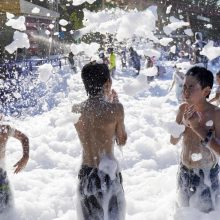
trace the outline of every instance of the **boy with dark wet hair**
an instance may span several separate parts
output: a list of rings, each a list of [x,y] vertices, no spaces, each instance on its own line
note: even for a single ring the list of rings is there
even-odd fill
[[[217,201],[217,197],[219,190],[219,180],[218,178],[219,168],[217,156],[220,154],[220,109],[211,104],[207,101],[213,85],[213,73],[204,68],[196,66],[187,71],[184,81],[183,88],[183,95],[185,102],[180,105],[176,118],[176,123],[185,125],[185,130],[178,138],[171,135],[171,143],[176,145],[183,136],[181,159],[178,175],[178,184],[179,206],[190,206],[195,207],[204,212],[209,212],[214,209]]]
[[[114,156],[114,141],[120,146],[125,145],[127,137],[124,124],[124,112],[122,104],[118,101],[117,93],[111,89],[112,82],[107,64],[98,64],[94,62],[84,66],[82,70],[82,79],[88,96],[87,100],[77,105],[73,106],[72,111],[81,115],[78,121],[75,125],[83,150],[82,161],[82,165],[78,176],[79,180],[78,193],[78,207],[77,212],[78,216],[77,220],[101,220],[105,219],[114,220],[125,220],[125,202],[122,181],[122,176],[119,170],[118,164]]]
[[[108,66],[104,64],[100,64],[100,65],[96,63],[92,64],[91,63],[83,67],[81,76],[88,96],[94,96],[101,92],[104,83],[111,80],[110,75],[110,73],[108,69]]]
[[[7,142],[10,137],[13,137],[20,141],[22,145],[23,149],[23,155],[21,159],[14,165],[15,169],[14,173],[17,173],[21,171],[26,165],[28,161],[29,157],[29,140],[27,136],[20,131],[11,127],[10,125],[4,125],[2,121],[1,120],[0,129],[0,213],[6,212],[11,206],[12,204],[12,196],[10,188],[9,179],[8,181],[7,173],[4,167],[4,162],[6,147]]]

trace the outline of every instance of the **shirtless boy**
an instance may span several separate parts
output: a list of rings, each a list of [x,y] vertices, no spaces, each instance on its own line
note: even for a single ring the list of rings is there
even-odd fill
[[[187,71],[184,82],[183,89],[183,95],[185,103],[181,104],[177,113],[176,122],[185,125],[185,130],[179,138],[175,138],[171,136],[171,143],[175,145],[183,137],[182,149],[180,167],[178,174],[178,182],[179,204],[181,206],[192,206],[204,212],[209,212],[215,208],[219,187],[219,182],[218,178],[219,168],[217,156],[220,154],[220,109],[210,103],[206,100],[209,96],[213,85],[213,74],[205,68],[196,66]]]
[[[23,149],[23,155],[21,159],[14,165],[15,169],[14,173],[17,173],[21,171],[26,165],[28,161],[29,157],[29,140],[26,135],[19,131],[20,130],[14,129],[8,125],[4,125],[4,123],[0,124],[0,213],[1,213],[7,210],[11,205],[11,192],[9,182],[7,177],[7,173],[4,168],[4,162],[6,147],[7,142],[10,137],[13,137],[17,139],[21,142]]]
[[[112,82],[107,64],[98,64],[92,61],[92,63],[85,65],[82,70],[82,79],[88,96],[87,100],[78,105],[73,106],[72,112],[76,112],[81,113],[79,120],[75,125],[83,149],[82,158],[82,165],[78,176],[79,180],[78,193],[78,200],[79,204],[78,211],[78,219],[85,220],[101,220],[105,219],[112,220],[124,220],[125,216],[125,202],[122,184],[122,176],[119,170],[118,164],[114,156],[114,141],[120,146],[125,145],[127,137],[124,122],[124,112],[122,104],[118,100],[116,92],[111,89]]]

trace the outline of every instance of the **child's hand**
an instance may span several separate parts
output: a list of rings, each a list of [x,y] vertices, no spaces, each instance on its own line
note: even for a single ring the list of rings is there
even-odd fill
[[[112,97],[113,101],[111,102],[115,102],[113,103],[119,102],[118,96],[117,92],[113,89],[112,90]]]
[[[187,127],[196,128],[200,126],[201,116],[195,109],[195,108],[192,104],[192,106],[187,107],[184,113],[183,118],[183,122]]]
[[[113,89],[112,89],[111,93],[110,93],[108,98],[109,102],[114,103],[120,102],[119,101],[117,92]]]
[[[15,171],[13,172],[17,174],[19,172],[25,167],[28,161],[29,157],[28,156],[24,156],[13,166],[16,167]]]

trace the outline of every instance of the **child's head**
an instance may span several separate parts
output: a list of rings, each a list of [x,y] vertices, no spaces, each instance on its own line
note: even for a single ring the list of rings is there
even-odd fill
[[[133,47],[130,47],[129,50],[129,52],[133,52],[134,48],[133,50]]]
[[[211,92],[211,90],[213,86],[213,82],[214,78],[212,72],[203,67],[195,66],[188,70],[185,76],[186,76],[185,80],[184,91],[186,93],[186,89],[191,90],[187,86],[189,87],[196,87],[195,83],[196,84],[200,86],[200,90],[204,92],[205,96],[205,98],[208,98]],[[189,93],[193,93],[194,92],[192,88],[191,91],[193,91],[193,92],[189,92]],[[187,94],[185,94],[183,95],[187,96]]]
[[[90,63],[85,65],[82,70],[81,76],[88,96],[94,96],[101,92],[103,89],[104,84],[109,80],[110,82],[110,75],[108,67],[106,64],[101,64],[94,62],[95,63]]]
[[[114,52],[114,49],[112,48],[108,48],[107,51],[109,54],[110,54]]]
[[[100,51],[99,54],[99,58],[103,59],[105,56],[104,51]]]

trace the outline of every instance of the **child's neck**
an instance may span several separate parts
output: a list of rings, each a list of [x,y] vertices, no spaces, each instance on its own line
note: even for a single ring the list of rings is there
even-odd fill
[[[206,111],[209,106],[209,103],[205,100],[201,102],[196,104],[195,107],[195,108],[198,112],[202,112]]]
[[[101,99],[105,97],[103,93],[99,93],[99,94],[91,96],[89,96],[89,99]]]

